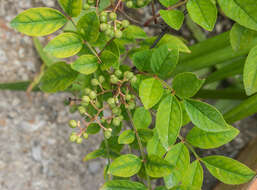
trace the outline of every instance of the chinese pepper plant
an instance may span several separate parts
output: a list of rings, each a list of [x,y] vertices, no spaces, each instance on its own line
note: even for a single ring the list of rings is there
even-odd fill
[[[70,141],[80,144],[91,135],[102,131],[103,139],[98,149],[86,155],[84,161],[101,157],[107,159],[108,163],[104,170],[105,183],[100,190],[200,190],[203,182],[203,164],[212,175],[222,182],[228,184],[242,184],[251,180],[255,175],[254,171],[234,159],[218,155],[200,157],[194,148],[211,149],[219,147],[229,142],[240,133],[231,124],[257,112],[257,5],[256,0],[200,0],[160,0],[161,10],[155,11],[155,2],[148,0],[79,0],[58,0],[63,11],[44,7],[25,10],[12,20],[11,26],[22,33],[31,36],[46,36],[62,28],[62,33],[53,39],[42,49],[37,38],[33,38],[45,65],[38,79],[40,88],[43,92],[52,93],[68,90],[73,96],[65,101],[72,112],[78,111],[81,115],[80,120],[71,120],[68,125],[75,130],[70,136]],[[235,22],[231,30],[203,41],[202,31],[199,26],[208,31],[212,31],[217,19],[218,11]],[[200,42],[188,47],[185,40],[180,37],[169,34],[169,29],[180,30],[185,18],[192,22],[186,26],[193,28],[194,37]],[[154,14],[143,23],[128,16],[128,9],[139,9],[151,5]],[[218,111],[214,106],[206,103],[206,99],[224,99],[239,100],[239,104],[233,105],[226,113]],[[163,28],[160,36],[148,36],[144,31],[144,27]],[[182,136],[179,130],[191,121],[194,126],[186,135]],[[217,84],[229,79],[229,88],[216,90]],[[156,186],[156,179],[163,179],[162,186]],[[159,24],[162,18],[165,24]],[[204,75],[199,71],[205,69]],[[64,59],[73,56],[73,59]]]

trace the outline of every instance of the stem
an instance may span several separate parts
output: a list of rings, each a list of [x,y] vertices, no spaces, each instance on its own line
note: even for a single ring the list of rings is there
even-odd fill
[[[107,153],[108,169],[107,167],[108,170],[111,163],[110,158],[110,152],[108,142],[109,141],[105,138],[107,137],[104,137],[105,145]],[[111,180],[111,174],[108,174],[108,180]]]
[[[185,143],[185,144],[188,148],[194,155],[196,158],[196,159],[200,159],[200,158],[194,149],[192,145],[185,140],[180,134],[178,137],[181,141]]]
[[[143,159],[143,163],[145,168],[146,168],[146,157],[142,143],[140,137],[136,128],[133,121],[131,113],[127,108],[126,110],[130,120],[130,122],[136,135],[136,137],[139,147],[141,155]],[[147,178],[148,190],[152,190],[150,178],[147,174]]]
[[[248,98],[248,97],[243,90],[233,89],[214,90],[203,89],[202,89],[194,96],[195,98],[212,99],[222,99],[239,100],[243,100]]]
[[[114,12],[116,12],[119,6],[122,1],[123,0],[119,0],[116,6],[113,11]]]

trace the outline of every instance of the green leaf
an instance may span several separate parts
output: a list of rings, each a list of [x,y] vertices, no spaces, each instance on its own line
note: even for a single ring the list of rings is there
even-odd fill
[[[215,5],[209,0],[189,0],[186,6],[190,16],[194,22],[198,24],[205,29],[209,31],[212,31],[216,22],[217,16],[217,10],[216,5]]]
[[[235,138],[239,133],[239,130],[231,126],[229,126],[227,130],[219,132],[210,132],[204,131],[196,127],[195,127],[187,134],[186,139],[189,143],[196,147],[202,148],[203,149],[207,149],[216,148],[228,143],[229,142]]]
[[[244,85],[246,93],[246,94],[250,96],[251,95],[257,92],[257,46],[253,47],[255,48],[252,48],[248,56],[244,67],[243,76]]]
[[[184,101],[185,108],[190,118],[194,125],[195,125],[199,128],[205,131],[212,132],[220,132],[228,129],[227,125],[221,113],[214,107],[206,103],[200,101],[188,99]]]
[[[186,53],[191,53],[191,51],[184,42],[183,39],[179,38],[179,37],[167,34],[165,34],[163,38],[160,40],[159,45],[158,47],[162,45],[167,44],[169,49],[174,50],[178,49],[180,53],[181,52]]]
[[[257,10],[257,5],[255,0],[218,0],[218,2],[221,8],[224,12],[226,16],[227,16],[241,25],[251,29],[257,31],[257,15],[256,8]]]
[[[109,0],[101,0],[99,3],[99,11],[102,11],[107,8],[111,5],[111,1]]]
[[[188,186],[192,186],[201,189],[203,181],[203,169],[199,161],[198,160],[194,160],[196,161],[192,162],[186,171],[184,176],[182,180],[182,184]]]
[[[175,76],[174,80],[172,82],[172,86],[177,96],[178,96],[181,98],[188,98],[192,97],[199,91],[203,84],[204,84],[205,80],[198,79],[198,78],[194,73],[186,72],[185,73],[181,73]]]
[[[89,43],[94,42],[98,39],[99,34],[99,30],[100,24],[99,19],[96,13],[97,12],[92,11],[90,12],[86,12],[83,17],[82,16],[78,22],[77,27],[79,31],[83,36],[84,39],[89,42]]]
[[[94,151],[89,153],[90,154],[88,154],[83,158],[83,162],[90,161],[88,160],[96,159],[96,158],[104,156],[105,151],[103,150],[105,149],[98,149]]]
[[[127,130],[125,131],[121,134],[120,135],[118,139],[118,143],[121,144],[130,144],[134,141],[135,137],[135,135],[133,131],[131,130]]]
[[[148,128],[144,128],[142,129],[138,129],[137,132],[138,130],[138,135],[139,135],[143,143],[144,142],[148,142],[153,136],[153,130],[152,130]]]
[[[108,172],[113,175],[115,176],[124,177],[130,177],[138,173],[141,167],[142,163],[142,162],[137,156],[130,154],[125,154],[127,155],[123,155],[115,159],[111,164]]]
[[[159,157],[155,155],[150,155],[148,158],[146,165],[146,171],[147,175],[152,176],[150,177],[155,177],[157,178],[166,176],[170,174],[174,168],[174,166],[167,161],[162,158]]]
[[[152,117],[150,112],[143,107],[138,107],[135,111],[133,115],[133,120],[134,124],[137,129],[148,128],[150,125],[152,121]]]
[[[118,57],[113,53],[110,51],[106,50],[104,51],[103,51],[100,57],[101,61],[102,61],[101,65],[101,69],[104,70],[108,69],[116,63],[117,63],[118,59]]]
[[[161,157],[166,153],[166,151],[164,147],[162,145],[159,139],[158,134],[155,129],[153,135],[153,137],[147,142],[147,146],[146,148],[149,156],[150,155],[155,155]]]
[[[182,118],[183,122],[182,120],[182,126],[185,126],[186,125],[191,121],[185,109],[185,105],[181,102],[180,102],[182,113]]]
[[[242,184],[247,182],[251,180],[256,174],[256,173],[243,164],[237,161],[227,157],[221,156],[208,156],[201,159],[211,174],[215,177],[221,181],[226,184]]]
[[[125,180],[111,180],[113,181],[109,181],[104,184],[103,187],[100,188],[100,190],[147,190],[147,189],[143,184],[136,182]]]
[[[124,30],[123,29],[123,34],[122,39],[130,41],[136,39],[146,39],[147,37],[147,36],[143,29],[140,27],[133,25],[131,25],[128,27]]]
[[[87,74],[86,75],[93,73],[97,70],[98,66],[98,61],[97,57],[96,57],[92,55],[84,55],[80,57],[77,60],[71,64],[72,69],[73,69],[83,74]]]
[[[170,149],[168,153],[166,154],[165,159],[166,160],[170,163],[175,166],[175,168],[169,176],[164,177],[165,184],[167,188],[171,188],[179,184],[180,179],[181,180],[185,173],[190,163],[190,155],[188,150],[186,146],[182,143],[178,143]],[[177,181],[176,182],[176,183],[173,182]]]
[[[248,29],[242,26],[237,23],[235,23],[232,28],[230,32],[230,39],[231,45],[234,51],[241,51],[248,48],[249,44],[253,39],[256,36],[257,32]]]
[[[139,71],[144,71],[152,73],[151,72],[151,63],[152,51],[150,50],[143,50],[138,52],[137,52],[134,54],[132,60],[133,58],[133,63]]]
[[[169,7],[177,3],[178,3],[179,0],[159,0],[162,5],[168,8]]]
[[[149,109],[159,102],[163,94],[163,88],[162,83],[158,80],[154,78],[150,78],[143,80],[140,84],[139,91],[139,95],[143,104],[146,109]]]
[[[80,15],[80,13],[82,9],[83,4],[83,0],[58,0],[58,2],[62,8],[69,16],[74,17],[78,17],[76,16]]]
[[[179,30],[181,27],[183,23],[184,19],[184,15],[181,11],[177,10],[160,10],[160,14],[164,21],[172,28],[176,30]]]
[[[156,118],[156,128],[161,142],[167,151],[168,150],[170,146],[174,144],[176,140],[182,125],[182,111],[179,103],[175,96],[171,95],[169,95],[164,99],[162,100],[157,111]]]
[[[83,42],[81,38],[77,34],[73,33],[62,33],[49,42],[45,48],[44,49],[45,51],[58,58],[64,58],[72,56],[76,54],[81,50],[83,46]]]
[[[32,8],[27,10],[26,10],[21,13],[17,16],[11,21],[11,27],[15,28],[16,29],[20,32],[30,36],[43,36],[48,35],[56,31],[62,27],[67,21],[66,17],[60,12],[57,10],[50,8]]]
[[[160,47],[156,49],[155,49],[152,55],[151,62],[151,67],[154,72],[155,73],[159,76],[163,78],[166,78],[170,76],[172,72],[175,68],[178,62],[178,58],[179,54],[178,49],[175,49],[170,51],[168,47],[168,45],[164,45]]]
[[[169,190],[201,190],[201,188],[194,187],[192,186],[188,186],[181,185],[174,187]]]
[[[51,93],[64,90],[70,86],[76,78],[78,74],[77,72],[72,70],[69,65],[64,62],[60,62],[52,65],[46,70],[43,76],[40,81],[40,87],[42,91]]]

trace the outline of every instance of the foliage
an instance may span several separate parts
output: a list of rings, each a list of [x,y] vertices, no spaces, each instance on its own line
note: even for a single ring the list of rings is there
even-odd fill
[[[236,22],[230,31],[188,47],[183,39],[169,34],[151,37],[146,34],[140,24],[129,17],[130,20],[139,26],[131,25],[129,21],[120,19],[124,15],[123,4],[130,8],[139,8],[148,6],[151,1],[147,0],[127,0],[126,2],[105,0],[58,0],[63,12],[50,8],[34,8],[26,10],[12,20],[11,26],[24,34],[31,36],[46,36],[63,27],[63,32],[53,39],[43,48],[38,39],[34,38],[35,45],[47,68],[41,74],[39,86],[42,91],[50,93],[61,91],[69,91],[76,97],[65,100],[71,112],[77,111],[82,115],[79,121],[71,120],[68,125],[76,130],[70,136],[70,141],[80,144],[94,134],[103,131],[103,139],[98,149],[86,155],[83,160],[88,161],[99,157],[106,158],[108,162],[104,172],[106,182],[100,190],[151,190],[153,185],[153,179],[162,178],[165,186],[156,187],[156,190],[181,189],[200,190],[203,182],[203,164],[214,177],[227,184],[241,184],[250,181],[256,173],[237,161],[227,157],[215,155],[201,158],[196,152],[195,148],[208,149],[217,148],[233,140],[240,132],[230,124],[234,122],[257,112],[257,21],[257,5],[255,0],[217,0],[177,0],[159,0],[165,8],[145,22],[144,26],[152,26],[151,22],[160,17],[167,23],[167,27],[180,30],[185,19],[189,19],[190,27],[200,32],[199,26],[208,31],[212,31],[215,25],[218,13],[217,4],[221,7],[222,13]],[[237,99],[241,100],[240,104],[223,114],[214,106],[196,98],[201,96],[206,98]],[[220,91],[213,89],[213,83],[241,73],[242,77],[233,86],[240,90],[243,84],[248,97],[243,93],[235,94],[233,90]],[[191,121],[195,125],[185,137],[181,136],[180,129]],[[202,69],[207,69],[211,66],[216,69],[205,80],[198,71]],[[21,87],[17,84],[8,84],[0,85],[0,89],[14,88],[23,90],[28,83],[22,83]],[[141,182],[132,181],[131,177],[136,175]],[[71,62],[63,59],[74,56]],[[194,155],[195,159],[190,159],[190,152]],[[129,154],[123,154],[125,150],[129,150]],[[184,16],[188,11],[189,17]]]

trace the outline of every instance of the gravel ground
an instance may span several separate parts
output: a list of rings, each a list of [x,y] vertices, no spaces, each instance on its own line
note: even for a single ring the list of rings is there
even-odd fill
[[[97,190],[103,182],[102,173],[104,162],[103,160],[95,160],[88,163],[82,163],[82,159],[84,155],[98,147],[100,136],[92,136],[87,142],[80,145],[73,144],[68,141],[68,137],[71,131],[67,126],[67,123],[70,118],[79,117],[78,115],[71,115],[63,105],[61,101],[69,95],[64,93],[50,95],[46,95],[42,93],[32,93],[31,102],[24,92],[20,92],[0,91],[0,188],[2,190],[57,190],[61,189],[66,190]],[[17,14],[25,9],[32,7],[45,6],[53,7],[57,4],[55,0],[0,0],[0,82],[11,82],[32,79],[39,70],[40,61],[33,47],[32,42],[30,37],[24,36],[12,30],[8,24]],[[199,153],[203,155],[216,154],[220,154],[234,157],[243,146],[253,137],[257,135],[257,119],[253,117],[237,123],[236,125],[242,132],[233,142],[218,149]],[[212,185],[217,182],[207,173],[203,190],[210,190]]]

